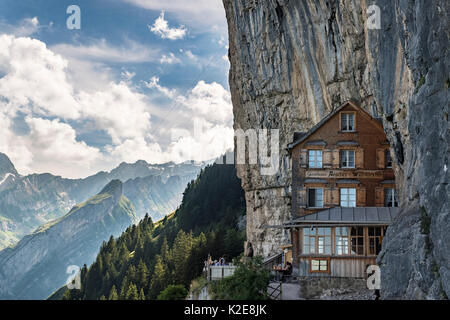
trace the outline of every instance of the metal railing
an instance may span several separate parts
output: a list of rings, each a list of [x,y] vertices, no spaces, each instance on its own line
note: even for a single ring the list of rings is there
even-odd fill
[[[207,274],[207,278],[209,281],[214,280],[220,280],[226,277],[231,276],[234,274],[236,268],[237,267],[233,265],[229,265],[215,266],[212,265],[208,267]]]

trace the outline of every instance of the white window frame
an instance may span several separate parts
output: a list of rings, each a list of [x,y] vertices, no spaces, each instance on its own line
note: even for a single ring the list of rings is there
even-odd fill
[[[335,227],[335,247],[336,255],[348,255],[350,251],[350,232],[348,227]]]
[[[356,188],[340,188],[340,206],[343,207],[356,207]],[[351,200],[350,198],[353,194],[350,193],[350,190],[354,190],[354,200]],[[355,205],[350,205],[353,204]]]
[[[309,168],[322,168],[323,164],[323,154],[322,150],[314,150],[310,149],[312,150],[308,150],[308,164]],[[318,161],[319,159],[320,158],[320,162]],[[319,156],[320,153],[320,157]]]
[[[355,150],[340,150],[340,164],[341,168],[355,168],[355,157],[356,155]],[[350,151],[352,154],[353,152],[353,165],[351,166],[348,165],[350,157],[349,156]],[[346,162],[346,166],[343,165],[343,157],[345,157]]]
[[[350,113],[344,112],[342,113],[341,114],[341,131],[344,132],[354,132],[355,130],[355,115],[354,113]],[[349,129],[350,118],[352,118],[353,122],[352,120],[353,124],[352,129]],[[344,123],[345,125],[345,126],[343,125]]]
[[[387,201],[388,203],[387,198],[389,192],[390,194],[392,205],[388,207],[397,207],[398,207],[398,201],[397,192],[395,188],[385,188],[384,191],[385,194],[384,195],[385,206],[388,208]]]
[[[308,199],[308,207],[311,208],[323,208],[323,202],[324,188],[308,188],[307,195]],[[312,189],[316,190],[315,195],[315,206],[311,206],[310,201],[310,196],[309,194],[310,190],[314,190]],[[320,198],[321,205],[319,206],[317,205],[318,201],[318,195],[317,190],[321,190],[321,200]]]

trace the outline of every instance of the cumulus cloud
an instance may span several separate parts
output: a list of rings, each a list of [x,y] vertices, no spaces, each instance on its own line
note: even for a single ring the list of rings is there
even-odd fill
[[[0,35],[0,151],[9,155],[21,173],[40,172],[49,172],[67,177],[80,177],[110,168],[123,161],[131,162],[142,159],[152,162],[203,160],[214,158],[232,146],[233,137],[231,103],[230,95],[220,84],[201,81],[185,94],[178,94],[177,90],[161,86],[158,77],[153,77],[144,85],[165,95],[177,107],[173,112],[162,109],[158,115],[159,123],[152,123],[150,111],[156,109],[149,97],[137,91],[128,80],[135,75],[124,69],[121,82],[108,81],[104,86],[90,91],[81,89],[72,82],[66,58],[48,49],[43,41],[27,38],[18,38],[11,35]],[[80,139],[78,131],[83,129],[83,137],[89,136],[89,130],[102,131],[112,139],[104,145],[95,147]],[[18,118],[22,118],[23,125],[28,129],[18,133],[15,124]],[[183,134],[172,135],[172,128]]]
[[[165,14],[163,10],[158,18],[157,18],[152,26],[148,26],[149,30],[163,39],[166,39],[175,40],[184,38],[187,32],[187,29],[183,26],[178,27],[180,28],[170,28],[168,23],[165,19]]]
[[[177,64],[181,63],[181,60],[174,55],[173,53],[169,53],[169,55],[162,55],[161,60],[160,58],[160,63],[163,64]]]
[[[225,11],[221,0],[154,0],[150,1],[146,0],[122,0],[124,1],[140,7],[151,10],[159,10],[164,9],[165,11],[175,15],[177,19],[191,26],[191,28],[196,28],[200,31],[209,30],[226,32],[226,24]]]
[[[143,135],[150,129],[150,115],[147,109],[146,103],[144,95],[138,93],[131,90],[124,81],[119,83],[111,83],[107,90],[96,92],[92,94],[84,92],[79,93],[79,99],[83,109],[83,116],[87,118],[94,119],[98,127],[108,132],[115,144],[119,144],[126,139]]]
[[[155,89],[164,95],[170,98],[172,98],[175,96],[176,92],[176,90],[174,89],[170,89],[160,85],[159,81],[160,81],[159,77],[154,76],[148,81],[150,82],[144,82],[147,88],[154,89]]]
[[[98,149],[87,145],[85,142],[76,140],[76,132],[69,124],[63,123],[56,119],[52,120],[37,118],[27,117],[25,121],[29,126],[30,132],[27,139],[29,149],[34,156],[36,161],[40,161],[51,169],[54,162],[62,162],[66,165],[88,166],[101,157],[100,153]]]
[[[197,115],[201,115],[213,123],[217,123],[231,125],[232,123],[232,106],[230,93],[219,84],[215,82],[209,84],[204,81],[199,81],[197,84],[187,96],[181,96],[177,97],[177,101],[186,107],[192,110]]]
[[[80,117],[80,107],[75,98],[72,86],[68,83],[65,70],[67,66],[67,61],[60,56],[47,49],[46,45],[40,41],[28,38],[19,38],[9,35],[0,35],[0,71],[7,74],[0,79],[0,96],[6,97],[9,102],[9,106],[15,109],[25,109],[45,115],[53,115],[71,119],[75,119]]]
[[[10,25],[5,23],[0,23],[0,29],[4,31],[3,32],[17,36],[29,36],[37,32],[41,26],[40,26],[38,17],[34,17],[30,18],[25,18],[19,21],[18,24],[14,25]]]

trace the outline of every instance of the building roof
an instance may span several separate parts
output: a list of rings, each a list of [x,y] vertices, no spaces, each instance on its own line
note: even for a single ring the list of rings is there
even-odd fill
[[[332,111],[314,126],[307,132],[306,133],[302,132],[295,132],[294,135],[294,140],[292,143],[288,144],[288,149],[291,150],[297,145],[304,141],[312,134],[318,129],[332,117],[336,114],[342,109],[346,106],[349,105],[353,107],[361,110],[364,112],[382,126],[380,119],[372,117],[370,114],[363,109],[358,106],[352,101],[347,101]]]
[[[365,225],[387,225],[391,223],[399,213],[399,207],[357,207],[351,208],[335,207],[303,216],[285,223],[284,226],[288,228],[303,225],[327,224],[350,225],[358,224]]]

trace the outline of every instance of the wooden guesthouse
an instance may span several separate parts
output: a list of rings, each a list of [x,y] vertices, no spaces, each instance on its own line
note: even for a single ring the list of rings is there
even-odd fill
[[[288,146],[292,159],[292,220],[285,223],[284,228],[290,229],[293,271],[299,276],[326,276],[363,278],[368,265],[375,264],[376,257],[381,249],[381,244],[387,227],[398,213],[398,202],[389,143],[386,138],[382,123],[352,102],[347,102],[334,110],[308,132],[296,133],[293,142]]]

